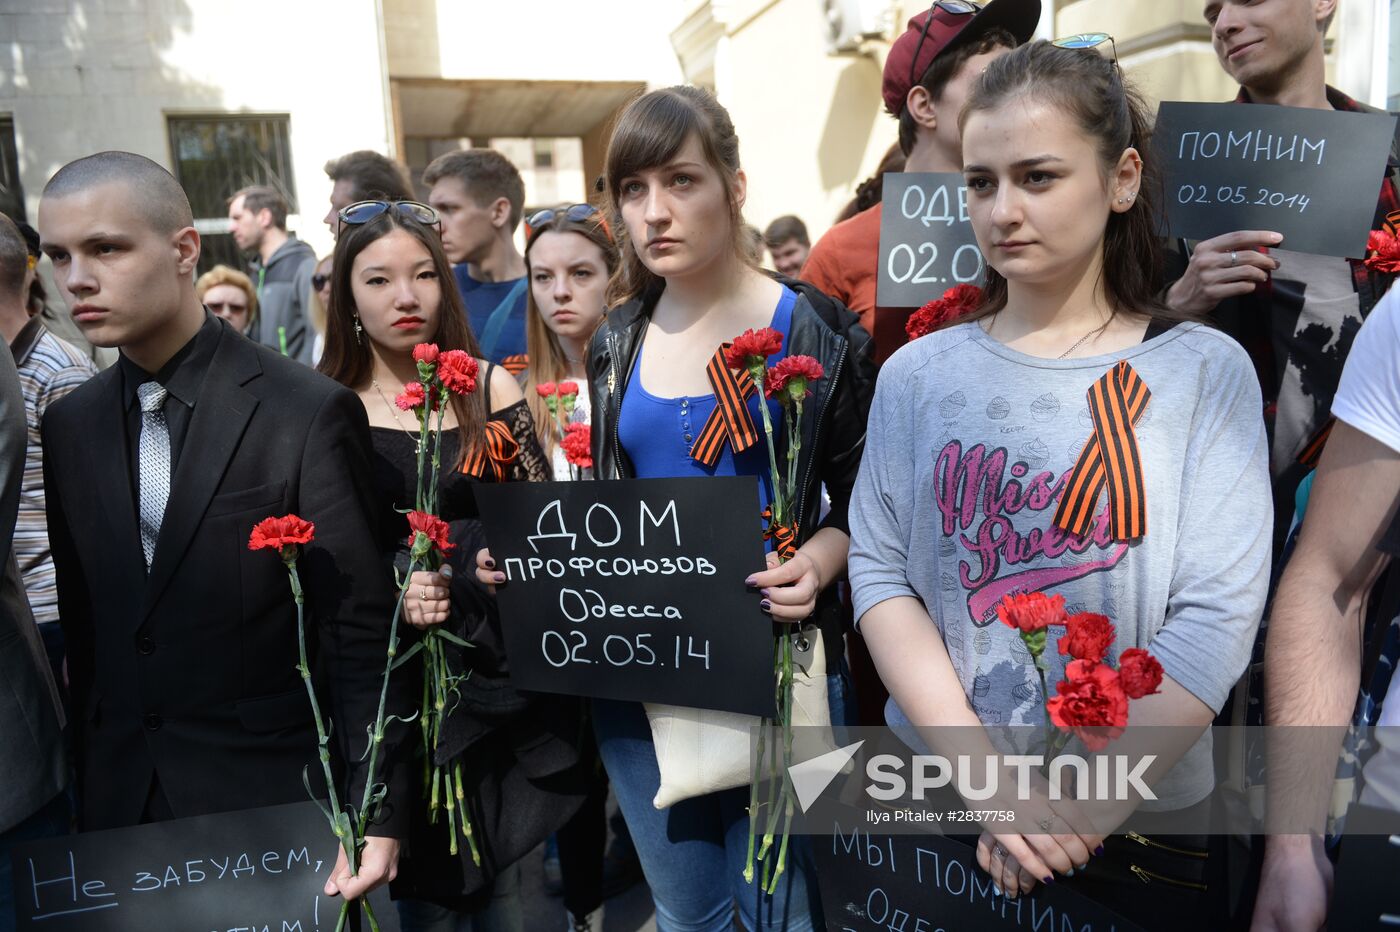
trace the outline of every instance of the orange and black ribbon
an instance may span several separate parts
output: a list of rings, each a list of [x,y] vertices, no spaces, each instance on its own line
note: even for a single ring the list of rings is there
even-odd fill
[[[716,407],[711,413],[690,451],[691,458],[712,468],[717,462],[726,438],[736,454],[748,449],[758,442],[758,433],[749,414],[746,401],[756,393],[756,387],[747,371],[736,373],[727,366],[723,353],[730,344],[725,344],[714,355],[707,366],[706,371],[716,399]]]
[[[503,421],[491,420],[485,424],[483,443],[469,455],[463,467],[463,472],[496,482],[505,481],[508,475],[508,467],[515,461],[520,449],[508,426]]]
[[[505,357],[501,362],[501,366],[506,369],[508,373],[514,377],[517,377],[529,367],[529,357],[525,354],[516,354]]]
[[[1336,421],[1336,418],[1329,418],[1308,440],[1297,457],[1297,462],[1303,466],[1311,469],[1316,468]]]
[[[1118,541],[1127,541],[1146,535],[1147,516],[1143,470],[1134,429],[1151,397],[1150,390],[1126,361],[1120,361],[1107,373],[1093,384],[1087,394],[1089,411],[1095,427],[1068,478],[1054,521],[1056,526],[1082,537],[1091,533],[1101,491],[1107,485],[1111,537]]]
[[[764,540],[773,540],[775,551],[783,562],[790,560],[797,553],[796,536],[796,527],[789,525],[775,525],[771,505],[762,512],[762,518],[765,523],[765,529],[763,533]]]

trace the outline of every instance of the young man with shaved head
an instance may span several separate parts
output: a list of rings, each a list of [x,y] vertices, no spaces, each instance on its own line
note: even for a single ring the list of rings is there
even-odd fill
[[[42,245],[75,321],[92,343],[120,349],[120,361],[51,407],[43,419],[48,516],[76,720],[82,828],[101,829],[303,800],[302,767],[317,760],[317,737],[299,673],[295,610],[280,559],[246,547],[252,526],[265,517],[294,513],[315,524],[315,538],[301,558],[312,663],[342,744],[359,745],[376,711],[392,606],[392,583],[377,554],[369,488],[370,443],[364,409],[352,393],[321,375],[245,338],[200,306],[192,280],[201,247],[187,199],[171,175],[146,157],[105,151],[68,164],[49,181],[38,208]],[[365,850],[359,877],[349,878],[342,855],[326,891],[356,897],[393,876],[405,817],[401,778],[389,770],[390,805]],[[358,761],[363,747],[338,750],[339,761]],[[396,688],[392,708],[406,710],[413,700]],[[362,785],[365,775],[352,763],[349,782]]]

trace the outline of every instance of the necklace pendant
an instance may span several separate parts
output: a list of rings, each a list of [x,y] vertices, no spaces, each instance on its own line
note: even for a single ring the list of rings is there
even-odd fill
[[[423,447],[421,439],[415,439],[415,453],[419,455],[423,454]]]

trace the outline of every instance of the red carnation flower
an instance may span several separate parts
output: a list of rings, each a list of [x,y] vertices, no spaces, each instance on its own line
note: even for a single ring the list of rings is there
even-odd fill
[[[1395,274],[1400,271],[1400,237],[1382,229],[1370,232],[1367,245],[1369,255],[1364,262],[1367,268],[1385,274]]]
[[[411,532],[407,542],[411,548],[417,546],[418,535],[421,534],[444,555],[456,547],[450,540],[450,530],[447,522],[434,515],[415,510],[409,512],[407,517]]]
[[[428,343],[422,343],[415,346],[413,353],[413,358],[416,362],[429,364],[430,365],[436,363],[439,357],[439,349],[436,344]]]
[[[251,551],[267,548],[283,551],[284,559],[295,556],[294,549],[289,555],[285,549],[309,543],[314,539],[314,524],[292,514],[279,517],[267,517],[254,526],[250,535],[248,547]]]
[[[579,386],[574,381],[564,381],[557,384],[557,394],[562,397],[563,396],[577,395],[579,391]]]
[[[588,424],[578,423],[567,424],[565,435],[560,442],[560,446],[568,463],[581,469],[591,468],[593,464],[591,453],[591,429]]]
[[[1138,699],[1157,692],[1164,674],[1161,664],[1145,650],[1138,648],[1130,648],[1122,652],[1119,663],[1119,677],[1124,691],[1132,699]]]
[[[422,407],[426,401],[426,393],[423,385],[418,382],[405,383],[403,392],[396,396],[395,402],[400,409],[410,411]]]
[[[1058,643],[1058,650],[1061,655],[1069,655],[1076,659],[1094,662],[1102,662],[1115,638],[1115,627],[1105,615],[1083,612],[1068,617],[1066,634],[1060,637]]]
[[[545,382],[537,384],[536,389],[538,395],[542,398],[547,398],[555,396],[558,388],[554,382]]]
[[[959,284],[949,289],[938,299],[928,302],[912,315],[906,323],[906,331],[910,340],[919,338],[937,329],[948,322],[954,320],[976,309],[982,304],[983,294],[980,288],[966,284]]]
[[[997,606],[998,617],[1007,625],[1024,633],[1032,633],[1043,629],[1050,625],[1065,625],[1068,619],[1064,608],[1065,600],[1062,595],[1049,596],[1039,592],[1021,594],[1008,594]]]
[[[464,395],[473,393],[476,389],[479,368],[476,360],[463,350],[450,350],[440,354],[438,361],[438,375],[445,387],[455,394]]]
[[[782,351],[783,335],[774,329],[765,327],[757,330],[748,330],[736,338],[724,352],[726,364],[729,368],[745,370],[754,365],[761,364],[770,356]]]
[[[785,357],[765,373],[765,392],[768,397],[776,397],[786,389],[794,400],[810,396],[809,384],[823,377],[824,370],[820,363],[812,357],[803,355]]]
[[[1129,699],[1121,684],[1119,674],[1108,666],[1084,660],[1074,660],[1067,666],[1066,679],[1056,685],[1057,695],[1047,700],[1047,709],[1054,725],[1075,735],[1092,751],[1099,751],[1121,735],[1127,724]]]

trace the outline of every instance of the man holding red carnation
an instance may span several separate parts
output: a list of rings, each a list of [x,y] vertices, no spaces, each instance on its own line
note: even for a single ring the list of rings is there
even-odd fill
[[[334,725],[334,759],[349,763],[350,798],[361,798],[364,725],[376,717],[393,603],[393,583],[379,558],[368,482],[370,441],[364,408],[354,394],[314,371],[246,339],[200,305],[192,280],[201,245],[184,192],[166,170],[138,154],[105,152],[68,164],[48,182],[39,207],[40,234],[75,320],[95,345],[120,349],[120,361],[49,408],[43,422],[48,517],[74,705],[81,829],[94,830],[304,801],[303,768],[318,759],[316,729],[298,666],[297,616],[282,563],[247,547],[253,527],[268,514],[300,514],[316,528],[289,523],[262,529],[277,543],[300,547],[311,667]],[[394,876],[408,788],[392,768],[395,742],[391,733],[383,775],[390,790],[383,822],[371,829],[358,877],[350,878],[341,860],[326,891],[354,898]],[[392,684],[390,711],[407,713],[414,699]]]

